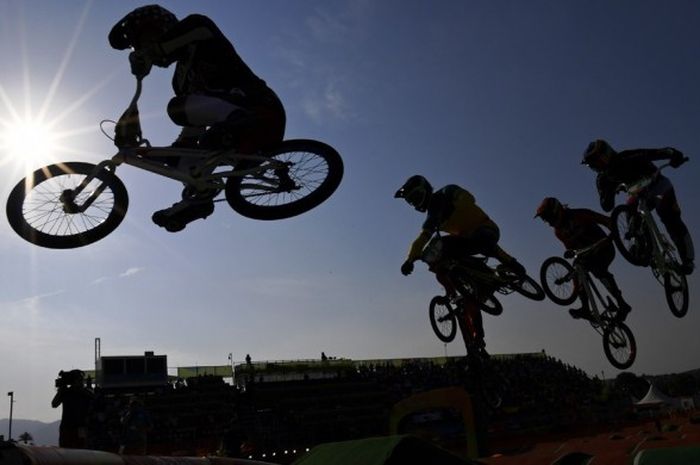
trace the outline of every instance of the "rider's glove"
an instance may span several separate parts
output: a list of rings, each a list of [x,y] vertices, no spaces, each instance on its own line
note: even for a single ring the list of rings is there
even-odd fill
[[[148,75],[149,74],[153,63],[151,58],[149,54],[142,51],[134,51],[129,54],[129,59],[131,67],[131,71],[133,75],[140,79]]]
[[[670,164],[673,168],[677,168],[683,164],[685,160],[684,156],[682,152],[672,148],[668,149],[671,153],[669,165]]]
[[[412,273],[414,269],[414,265],[412,261],[407,261],[402,264],[401,269],[401,273],[405,276],[406,276]]]
[[[570,259],[574,257],[575,256],[575,252],[573,250],[569,249],[567,249],[564,253],[564,257],[568,259]]]

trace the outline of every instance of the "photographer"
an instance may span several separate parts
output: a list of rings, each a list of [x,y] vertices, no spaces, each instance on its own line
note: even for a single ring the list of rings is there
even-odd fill
[[[63,405],[62,415],[59,432],[59,446],[67,448],[85,448],[87,444],[87,431],[88,417],[94,395],[84,384],[84,373],[80,370],[72,370],[67,372],[60,371],[55,384],[57,392],[51,403],[53,408]]]

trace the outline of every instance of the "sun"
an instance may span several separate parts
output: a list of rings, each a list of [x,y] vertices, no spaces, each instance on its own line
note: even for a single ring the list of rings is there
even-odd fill
[[[55,150],[58,137],[52,130],[50,126],[36,119],[25,119],[11,122],[3,125],[0,129],[0,148],[8,158],[15,160],[22,161],[27,165],[33,165],[46,160],[51,159]]]

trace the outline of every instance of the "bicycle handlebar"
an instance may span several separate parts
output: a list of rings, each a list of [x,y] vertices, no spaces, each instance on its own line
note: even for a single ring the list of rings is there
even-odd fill
[[[657,167],[656,171],[649,177],[635,183],[630,184],[622,183],[618,185],[615,191],[617,194],[624,191],[629,192],[630,188],[638,184],[641,184],[647,181],[647,185],[654,181],[660,174],[662,170],[672,165],[671,161],[667,161],[669,162],[664,163]],[[689,161],[689,157],[683,157],[681,163],[675,167],[679,167],[683,164]]]
[[[564,258],[577,258],[592,252],[604,244],[609,243],[611,239],[610,236],[606,236],[593,244],[579,249],[568,249],[564,254]]]

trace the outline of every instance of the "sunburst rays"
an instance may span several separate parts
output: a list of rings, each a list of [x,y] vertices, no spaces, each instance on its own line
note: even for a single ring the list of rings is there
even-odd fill
[[[27,28],[22,3],[17,14],[17,28],[18,40],[16,49],[19,53],[22,86],[21,91],[12,93],[10,87],[0,81],[0,166],[14,166],[17,179],[42,164],[56,163],[60,154],[87,154],[81,151],[78,136],[95,131],[95,124],[88,127],[70,127],[64,123],[79,110],[115,76],[115,72],[109,74],[89,88],[82,91],[80,97],[65,107],[55,103],[57,95],[61,93],[61,86],[90,12],[92,0],[87,0],[83,7],[70,40],[63,53],[58,67],[44,96],[32,87],[32,70],[30,59],[32,52],[28,47],[25,32]],[[44,97],[37,109],[32,105],[38,96]]]

